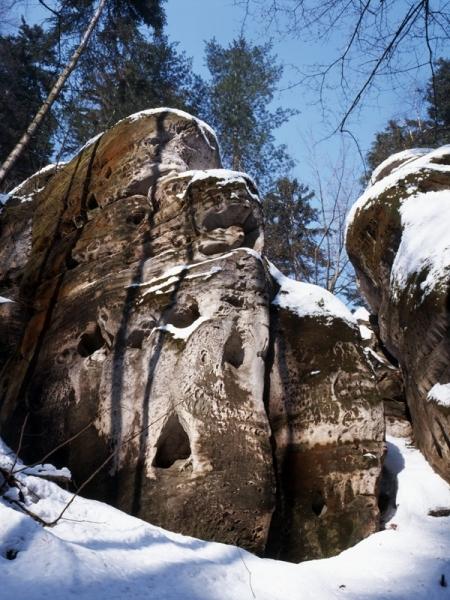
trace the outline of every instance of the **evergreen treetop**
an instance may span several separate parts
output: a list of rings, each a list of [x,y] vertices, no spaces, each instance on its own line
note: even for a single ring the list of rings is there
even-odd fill
[[[287,154],[285,146],[275,144],[274,131],[289,119],[295,111],[270,107],[282,74],[282,69],[271,52],[271,44],[253,45],[241,36],[230,43],[228,47],[223,47],[214,39],[206,43],[206,61],[211,77],[208,88],[207,119],[217,132],[221,145],[224,162],[226,166],[235,170],[247,172],[255,179],[262,193],[266,192],[277,178],[292,167],[292,161]]]

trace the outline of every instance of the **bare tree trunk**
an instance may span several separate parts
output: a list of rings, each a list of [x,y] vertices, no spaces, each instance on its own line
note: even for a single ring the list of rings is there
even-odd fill
[[[0,185],[1,185],[10,169],[26,148],[31,138],[40,125],[42,121],[59,95],[65,83],[72,72],[74,70],[81,55],[88,43],[92,33],[101,15],[107,0],[100,0],[97,8],[77,48],[72,55],[67,65],[61,73],[47,97],[18,143],[0,167]]]

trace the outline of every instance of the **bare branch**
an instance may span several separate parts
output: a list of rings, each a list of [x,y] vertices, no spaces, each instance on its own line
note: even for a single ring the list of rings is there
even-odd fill
[[[18,456],[21,451],[23,440],[24,434],[27,424],[29,416],[29,413],[27,413],[23,421],[20,432],[18,447],[16,451],[14,461],[12,465],[10,470],[10,474],[12,474],[14,470],[16,463],[17,465]]]

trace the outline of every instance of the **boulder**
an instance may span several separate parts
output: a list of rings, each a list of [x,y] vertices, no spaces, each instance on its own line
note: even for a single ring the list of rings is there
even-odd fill
[[[375,170],[368,188],[354,206],[349,217],[347,235],[347,248],[349,256],[355,267],[362,291],[378,321],[380,338],[387,350],[398,360],[404,378],[407,401],[412,420],[415,440],[433,467],[450,482],[450,308],[449,299],[450,263],[450,146],[436,150],[422,149],[403,152],[390,158]]]
[[[293,281],[285,277],[272,266],[271,270],[278,289],[273,302],[271,324],[273,339],[268,407],[274,445],[278,497],[268,545],[268,555],[286,560],[314,559],[336,554],[377,530],[379,525],[378,486],[384,450],[383,408],[370,366],[365,355],[356,321],[348,309],[327,291],[311,284]]]
[[[274,277],[264,256],[263,214],[255,185],[247,175],[221,169],[217,140],[207,125],[180,111],[157,109],[132,115],[88,143],[40,192],[30,218],[27,253],[22,258],[18,292],[31,306],[16,352],[9,357],[0,379],[2,394],[0,415],[1,433],[14,448],[26,420],[20,454],[31,463],[57,448],[51,460],[70,469],[78,486],[87,481],[82,493],[111,503],[150,522],[188,535],[240,545],[254,552],[276,554],[294,560],[327,555],[343,550],[377,528],[376,489],[381,469],[383,420],[381,404],[359,341],[358,331],[342,304],[330,296],[314,317],[303,317],[280,306],[280,276]],[[284,346],[290,367],[288,375],[282,370]],[[295,437],[287,444],[285,431],[293,429]],[[315,379],[310,372],[316,368],[324,373]],[[317,510],[318,494],[325,504]],[[293,499],[289,486],[295,481]]]

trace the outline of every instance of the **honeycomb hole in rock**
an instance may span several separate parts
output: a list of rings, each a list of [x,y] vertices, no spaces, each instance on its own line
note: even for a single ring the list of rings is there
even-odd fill
[[[83,357],[87,357],[91,355],[102,347],[103,347],[105,343],[99,326],[97,325],[83,333],[79,341],[77,349],[78,353]]]
[[[227,302],[229,304],[233,306],[238,308],[242,308],[244,303],[244,299],[238,296],[229,295],[225,295],[221,297],[221,301]]]
[[[87,206],[88,210],[94,210],[99,207],[98,203],[94,194],[91,194],[88,199],[87,202]]]
[[[139,210],[132,212],[127,218],[127,223],[138,226],[144,219],[147,213],[143,210]]]
[[[237,330],[233,330],[226,342],[224,347],[223,356],[223,362],[229,364],[235,368],[239,368],[242,364],[244,360],[245,353],[241,336]]]
[[[143,342],[146,334],[146,331],[140,329],[136,329],[132,331],[128,337],[127,342],[127,346],[133,348],[138,349],[142,349]]]
[[[319,518],[326,510],[326,504],[322,492],[318,491],[313,493],[311,504],[311,508],[315,515]]]
[[[216,229],[227,229],[232,226],[237,226],[241,227],[244,233],[244,239],[241,246],[253,248],[260,234],[258,223],[250,208],[250,207],[240,204],[231,204],[221,211],[213,210],[209,211],[204,217],[202,225],[206,230],[210,232]]]
[[[206,213],[203,219],[202,226],[207,231],[212,231],[215,229],[221,228],[226,229],[234,225],[240,226],[242,227],[251,213],[250,207],[241,204],[233,203],[235,204],[230,204],[221,210],[213,209]]]
[[[75,268],[79,265],[79,262],[75,259],[73,258],[71,254],[69,254],[66,259],[66,266],[68,270],[71,270]]]
[[[157,443],[157,449],[155,457],[153,461],[153,466],[157,468],[166,469],[170,468],[176,461],[188,459],[191,454],[189,438],[182,426],[177,415],[173,414],[169,418],[162,430],[160,437]]]
[[[200,316],[198,304],[194,298],[189,297],[183,302],[176,303],[168,310],[164,320],[166,324],[170,324],[178,328],[185,328],[193,324]]]

